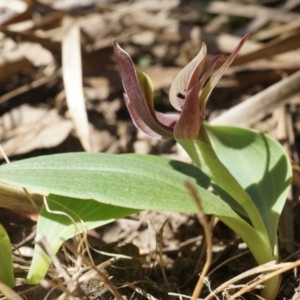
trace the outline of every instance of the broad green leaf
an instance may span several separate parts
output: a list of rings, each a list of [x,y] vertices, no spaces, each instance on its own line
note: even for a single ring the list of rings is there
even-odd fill
[[[119,155],[87,153],[70,153],[64,154],[47,156],[28,159],[0,167],[0,180],[30,189],[34,189],[44,194],[59,194],[66,197],[48,196],[52,203],[54,199],[58,206],[57,210],[62,205],[79,217],[75,217],[76,223],[80,218],[87,223],[87,228],[99,226],[125,215],[130,214],[136,209],[140,210],[146,209],[196,213],[197,209],[195,205],[183,183],[187,179],[194,183],[201,198],[204,211],[208,214],[213,214],[220,218],[223,222],[235,230],[246,242],[260,264],[261,263],[271,260],[269,249],[261,235],[256,232],[249,224],[242,219],[224,202],[219,198],[205,189],[210,181],[194,166],[180,162],[155,156],[131,155]],[[43,208],[38,226],[38,233],[46,235],[53,251],[56,252],[63,241],[78,232],[69,224],[66,228],[68,220],[57,215],[47,213]],[[36,250],[33,265],[30,271],[29,278],[29,283],[37,283],[45,274],[49,261],[40,250]],[[98,201],[102,216],[95,207],[91,207],[90,201],[94,206]],[[78,226],[78,231],[80,232],[85,229]],[[59,223],[64,229],[58,230]],[[86,216],[85,211],[93,211]],[[251,243],[254,239],[257,243]]]
[[[54,193],[73,198],[48,197],[53,206],[53,199],[61,204],[51,209],[59,210],[62,204],[76,221],[82,219],[85,223],[87,228],[92,228],[110,222],[114,219],[133,213],[137,209],[146,209],[185,212],[198,212],[183,183],[188,179],[197,184],[197,188],[202,199],[204,210],[208,213],[213,213],[225,219],[230,223],[239,218],[223,201],[205,189],[209,185],[209,181],[195,166],[155,156],[98,154],[92,153],[73,153],[33,158],[9,164],[0,167],[0,179],[5,182],[12,183],[30,189],[36,190],[43,194]],[[50,214],[43,208],[38,225],[38,234],[46,235],[53,251],[56,252],[64,240],[76,234],[76,230],[68,219],[64,216]],[[49,264],[49,260],[37,246],[31,270],[28,277],[30,283],[37,283],[44,276]],[[251,231],[249,225],[244,222],[244,227]],[[85,229],[79,226],[79,232]],[[79,199],[96,199],[84,201]],[[78,217],[74,217],[72,210]],[[107,205],[101,203],[112,204]]]
[[[90,229],[101,226],[122,217],[138,212],[137,210],[109,205],[100,203],[93,200],[86,200],[70,198],[51,194],[48,196],[47,201],[50,211],[43,207],[38,221],[37,232],[37,236],[45,236],[53,252],[56,253],[64,241],[78,234]],[[255,232],[251,226],[232,211],[225,216],[219,216],[224,223],[233,228],[237,228],[236,232],[241,236],[246,236],[245,241],[250,242],[256,239],[257,243],[250,243],[250,249],[255,253],[259,252],[260,254],[258,261],[262,263],[269,260],[269,253],[261,242],[260,236]],[[35,248],[32,262],[27,279],[28,284],[38,284],[43,277],[45,276],[51,262],[50,258],[46,255],[37,244]],[[62,212],[66,213],[68,216],[60,214]],[[229,212],[231,210],[228,206]]]
[[[132,154],[116,155],[101,153],[69,153],[37,157],[11,163],[0,167],[0,180],[4,182],[27,188],[46,195],[50,193],[54,194],[83,199],[93,199],[102,203],[142,210],[146,209],[185,212],[194,212],[196,207],[183,183],[188,179],[197,184],[198,191],[202,198],[204,210],[207,214],[227,215],[227,206],[218,198],[206,190],[209,181],[197,167],[177,161],[155,156],[134,155]]]
[[[259,234],[265,239],[269,240],[268,235],[259,211],[248,194],[220,160],[216,154],[212,146],[205,139],[205,142],[199,139],[192,140],[176,140],[182,146],[192,159],[195,164],[212,180],[212,184],[218,185],[222,189],[232,197],[233,201],[229,204],[235,209],[242,206],[250,220],[252,225]],[[204,127],[201,128],[201,133],[204,138],[206,132]],[[272,252],[270,246],[270,253]]]
[[[9,287],[14,287],[15,283],[13,271],[12,249],[11,245],[10,240],[6,231],[0,222],[0,250],[1,248],[0,257],[0,282],[2,282],[8,286]]]
[[[116,220],[117,219],[136,213],[138,210],[103,204],[93,200],[87,200],[77,199],[54,195],[50,194],[47,198],[47,203],[50,211],[46,210],[44,205],[42,209],[38,220],[37,231],[37,236],[45,236],[53,252],[56,253],[64,241],[76,235],[93,228],[98,227]],[[35,246],[33,258],[27,278],[27,282],[30,284],[38,284],[44,277],[49,267],[51,260],[37,244]],[[63,212],[66,214],[56,213],[57,211]]]
[[[276,245],[278,220],[284,205],[290,185],[292,173],[291,166],[285,151],[279,143],[267,135],[248,129],[234,127],[212,126],[207,125],[206,129],[213,144],[215,150],[219,158],[250,196],[257,207],[262,217],[272,245]],[[226,197],[226,194],[222,195]]]

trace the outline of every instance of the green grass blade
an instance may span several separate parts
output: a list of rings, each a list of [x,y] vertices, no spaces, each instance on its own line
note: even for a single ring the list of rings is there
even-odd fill
[[[15,285],[15,281],[13,272],[13,268],[12,251],[10,240],[6,231],[0,222],[0,250],[1,248],[0,255],[0,281],[7,285],[9,287],[14,287]]]

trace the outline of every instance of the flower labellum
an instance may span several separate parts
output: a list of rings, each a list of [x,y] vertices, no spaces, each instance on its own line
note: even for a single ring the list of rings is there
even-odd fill
[[[174,108],[181,113],[175,115],[165,114],[155,111],[153,102],[154,92],[152,81],[145,73],[136,71],[133,63],[129,55],[115,41],[113,45],[115,57],[119,67],[125,91],[124,99],[135,126],[151,137],[156,139],[167,138],[173,138],[183,140],[193,140],[199,137],[201,127],[203,123],[206,105],[208,99],[213,89],[232,62],[243,45],[251,34],[246,34],[222,66],[211,76],[215,66],[222,55],[215,56],[206,70],[202,72],[207,51],[205,43],[203,43],[198,55],[186,66],[181,70],[175,78],[170,88],[169,97],[171,103]]]

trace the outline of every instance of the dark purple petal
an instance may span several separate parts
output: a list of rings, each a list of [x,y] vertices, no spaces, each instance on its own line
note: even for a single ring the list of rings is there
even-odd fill
[[[115,57],[120,69],[121,76],[123,81],[124,88],[127,96],[129,100],[127,104],[128,108],[130,109],[130,113],[133,119],[136,124],[143,124],[144,132],[147,126],[151,132],[156,132],[160,136],[169,136],[170,134],[169,129],[162,124],[157,120],[153,105],[149,105],[149,99],[145,98],[149,96],[149,84],[147,87],[147,82],[148,78],[141,73],[139,75],[141,80],[139,81],[134,65],[129,55],[114,41],[113,45]],[[141,81],[143,92],[140,85],[140,81]]]
[[[249,33],[244,36],[240,42],[228,58],[220,68],[210,79],[204,87],[201,96],[203,100],[200,101],[204,103],[204,108],[205,106],[207,101],[213,89],[226,71],[237,55],[239,51],[246,41],[251,35],[251,33]]]
[[[186,140],[190,140],[195,139],[198,137],[201,126],[205,118],[201,115],[198,97],[198,83],[189,90],[186,96],[186,100],[178,121],[175,126],[174,135],[176,139]]]
[[[199,100],[200,110],[202,114],[205,114],[206,105],[209,94],[205,99],[205,96],[203,96],[203,92],[202,88],[204,84],[206,83],[206,84],[205,87],[208,87],[209,83],[208,81],[207,83],[206,82],[209,77],[213,71],[217,63],[222,56],[223,58],[223,56],[221,53],[220,55],[216,55],[212,60],[210,64],[201,77],[199,81],[199,87],[200,91],[199,96]]]
[[[199,82],[201,86],[204,84],[213,71],[220,58],[221,58],[225,55],[221,54],[220,54],[215,56],[214,56],[211,61],[211,62],[203,74],[202,74],[200,79]]]
[[[170,131],[166,136],[166,131],[162,130],[159,132],[153,130],[145,124],[145,123],[139,114],[135,109],[134,105],[131,102],[126,94],[124,94],[124,99],[132,120],[135,126],[149,136],[154,139],[173,138],[173,129],[170,129]]]

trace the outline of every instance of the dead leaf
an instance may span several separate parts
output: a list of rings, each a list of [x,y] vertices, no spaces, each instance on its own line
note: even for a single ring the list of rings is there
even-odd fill
[[[63,142],[71,132],[72,126],[72,121],[60,118],[54,109],[41,108],[34,108],[26,104],[18,107],[5,114],[1,118],[1,122],[0,135],[2,139],[2,146],[7,156],[10,157],[15,155],[29,152],[36,149],[55,147]]]
[[[80,34],[78,25],[75,19],[68,17],[64,17],[64,28],[65,32],[62,43],[63,71],[63,77],[69,112],[74,123],[75,128],[83,147],[87,151],[91,151],[88,120],[86,110],[83,90],[81,58],[80,41]]]
[[[52,54],[48,49],[44,48],[39,44],[35,43],[25,42],[27,43],[22,43],[20,46],[21,52],[25,58],[26,57],[35,67],[44,66],[46,66],[52,64],[53,66],[54,62],[54,58]]]

